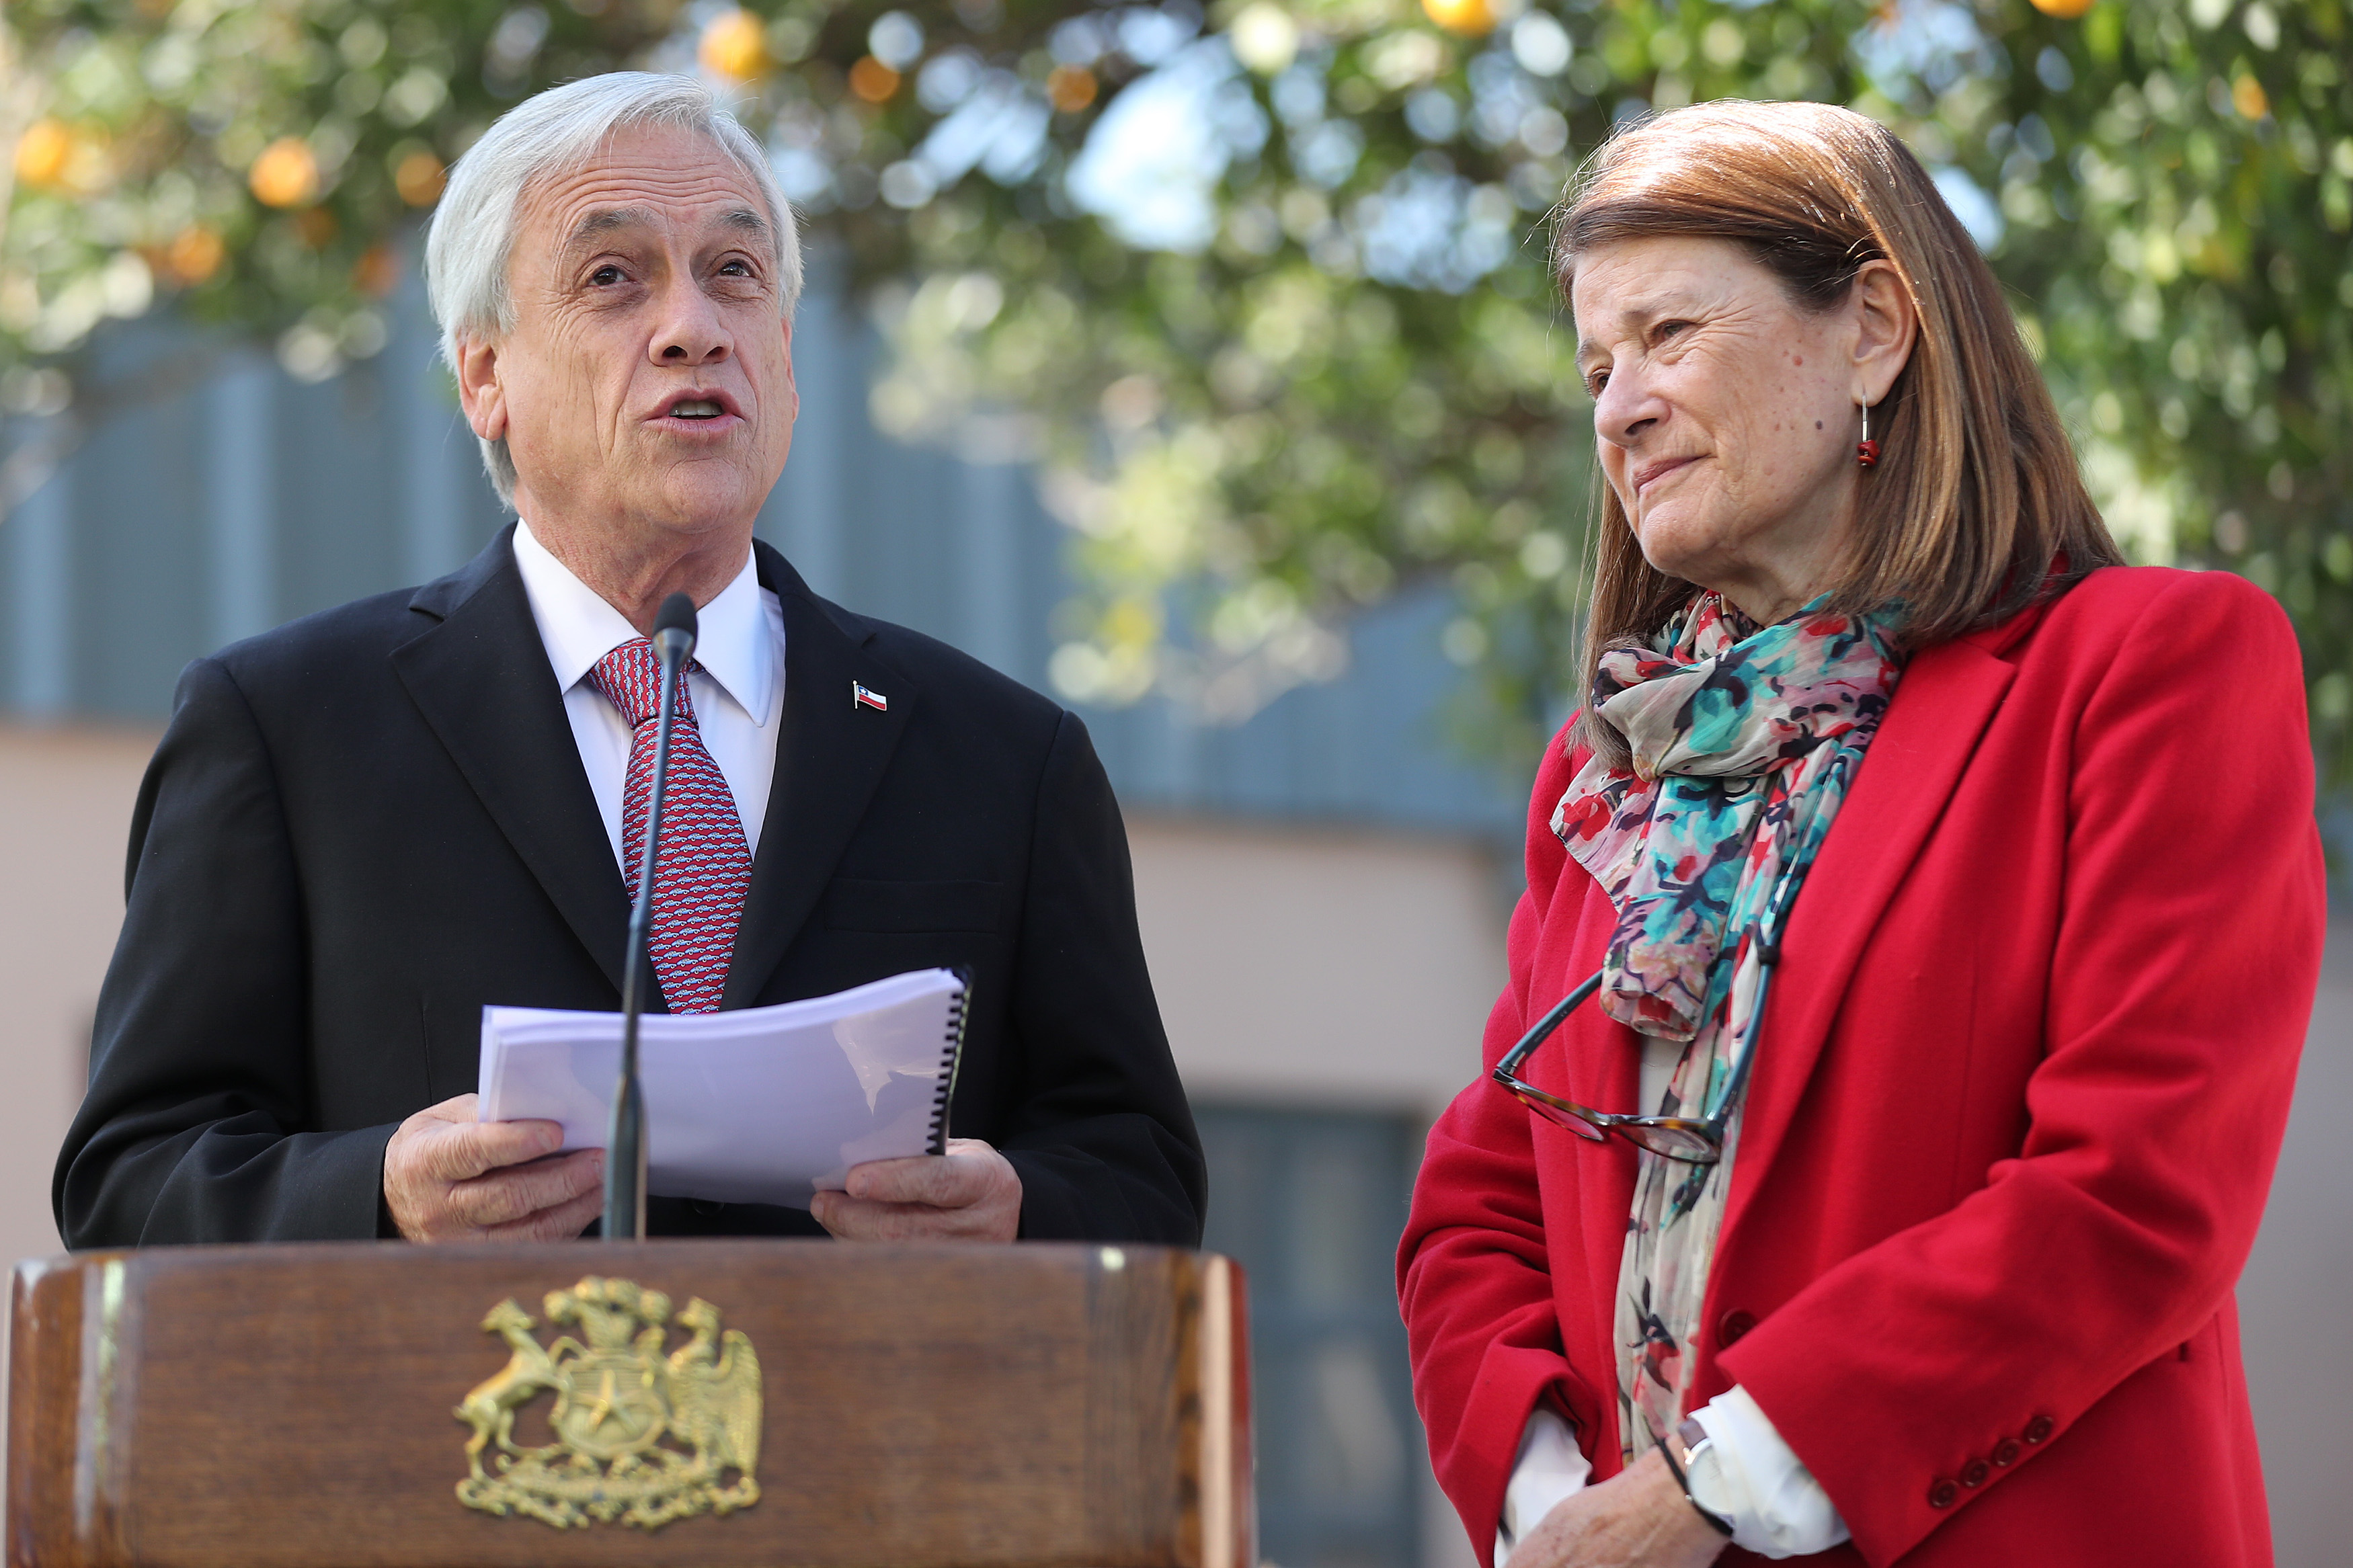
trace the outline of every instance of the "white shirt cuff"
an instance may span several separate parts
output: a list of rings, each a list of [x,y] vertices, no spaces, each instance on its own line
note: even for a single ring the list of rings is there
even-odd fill
[[[1850,1531],[1825,1491],[1785,1441],[1756,1401],[1736,1385],[1694,1415],[1713,1441],[1696,1466],[1714,1472],[1691,1479],[1694,1496],[1734,1524],[1733,1542],[1767,1558],[1780,1559],[1817,1553],[1849,1540]]]
[[[1579,1449],[1572,1424],[1541,1405],[1527,1419],[1506,1490],[1494,1551],[1494,1568],[1504,1568],[1515,1542],[1538,1525],[1556,1504],[1584,1489],[1590,1473],[1590,1464]]]

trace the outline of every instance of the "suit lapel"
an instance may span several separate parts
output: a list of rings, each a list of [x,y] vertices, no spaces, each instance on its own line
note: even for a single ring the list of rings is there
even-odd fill
[[[1864,948],[1936,823],[2015,674],[2015,668],[1974,638],[1926,649],[1912,659],[1794,908],[1758,1044],[1736,1159],[1734,1186],[1717,1256],[1736,1231],[1749,1195],[1757,1189],[1788,1135],[1793,1118]],[[2025,628],[2012,624],[1992,646],[2003,647]]]
[[[762,584],[778,595],[786,625],[786,686],[775,774],[745,907],[721,1005],[729,1009],[752,1005],[808,918],[855,832],[907,726],[920,694],[911,678],[865,649],[871,632],[813,595],[780,554],[762,542],[754,548]],[[882,694],[889,707],[881,712],[853,700],[853,682]]]
[[[628,913],[625,891],[512,550],[512,526],[464,571],[419,590],[410,607],[438,622],[392,653],[395,668],[422,714],[500,828],[618,993]]]

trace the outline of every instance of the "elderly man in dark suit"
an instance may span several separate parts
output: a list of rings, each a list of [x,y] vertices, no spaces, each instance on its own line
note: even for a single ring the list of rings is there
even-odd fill
[[[517,523],[453,576],[313,616],[191,665],[138,802],[130,845],[127,921],[98,1008],[89,1096],[60,1156],[53,1198],[69,1246],[373,1237],[551,1238],[578,1236],[598,1213],[602,1152],[555,1153],[554,1124],[474,1121],[478,1021],[484,1004],[614,1009],[653,729],[644,701],[656,606],[682,590],[702,610],[659,865],[697,867],[693,879],[658,878],[651,952],[670,1011],[776,1004],[931,965],[968,965],[975,984],[946,1155],[863,1164],[810,1210],[655,1200],[653,1233],[1198,1241],[1202,1159],[1140,952],[1124,828],[1080,721],[947,647],[821,601],[751,530],[786,458],[797,405],[789,352],[799,244],[761,149],[691,80],[617,73],[543,93],[508,114],[458,163],[428,240],[427,278],[467,416]]]

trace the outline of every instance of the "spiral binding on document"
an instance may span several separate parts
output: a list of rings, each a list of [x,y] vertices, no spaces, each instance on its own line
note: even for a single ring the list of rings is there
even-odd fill
[[[960,1066],[968,1014],[971,982],[969,971],[960,966],[954,971],[960,984],[949,998],[944,1043],[947,1059],[944,1071],[939,1079],[930,1131],[930,1152],[934,1155],[944,1155],[951,1104]]]

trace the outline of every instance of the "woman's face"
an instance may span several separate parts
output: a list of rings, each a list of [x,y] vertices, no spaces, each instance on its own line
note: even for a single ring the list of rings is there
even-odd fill
[[[1593,397],[1599,458],[1649,563],[1662,572],[1723,592],[1755,619],[1778,621],[1827,586],[1855,507],[1862,405],[1885,395],[1910,349],[1913,312],[1892,266],[1868,263],[1846,300],[1820,313],[1796,304],[1778,279],[1731,241],[1662,236],[1599,246],[1577,258],[1571,291],[1580,371]]]

